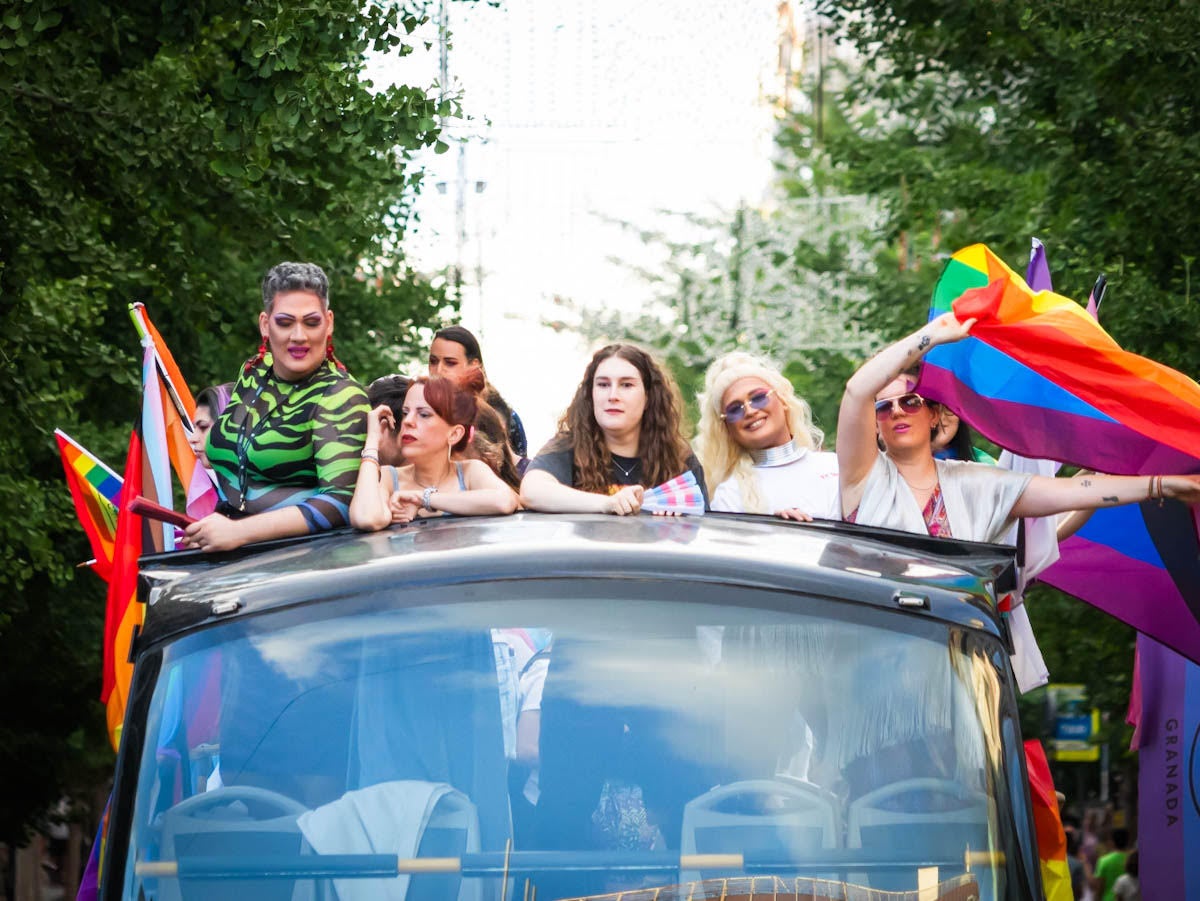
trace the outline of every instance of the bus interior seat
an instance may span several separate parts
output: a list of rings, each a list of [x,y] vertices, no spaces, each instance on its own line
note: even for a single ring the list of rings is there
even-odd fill
[[[689,802],[685,807],[680,852],[684,854],[702,854],[756,852],[769,855],[776,854],[783,860],[819,857],[820,850],[840,847],[842,830],[837,797],[816,786],[791,779],[755,779],[719,786]],[[683,871],[680,878],[685,882],[695,882],[704,878],[700,871]],[[783,866],[779,873],[790,872]]]

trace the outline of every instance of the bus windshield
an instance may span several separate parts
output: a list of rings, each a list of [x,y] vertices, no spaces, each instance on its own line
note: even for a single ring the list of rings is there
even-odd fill
[[[1028,822],[1015,753],[1015,719],[1000,642],[981,632],[907,614],[779,592],[714,585],[612,579],[519,581],[396,592],[310,604],[207,628],[162,648],[145,715],[132,818],[123,861],[124,898],[132,899],[599,898],[698,898],[774,892],[776,897],[845,897],[845,883],[918,898],[1016,898],[1021,876],[1017,834]]]

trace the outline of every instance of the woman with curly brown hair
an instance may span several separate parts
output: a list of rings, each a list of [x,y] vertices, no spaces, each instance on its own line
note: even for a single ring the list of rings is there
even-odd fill
[[[645,488],[655,486],[691,470],[700,486],[705,486],[703,472],[682,433],[682,403],[674,380],[646,351],[629,344],[610,344],[595,353],[569,407],[558,423],[558,433],[530,464],[521,486],[522,503],[528,508],[548,512],[593,512],[629,515],[640,511]]]

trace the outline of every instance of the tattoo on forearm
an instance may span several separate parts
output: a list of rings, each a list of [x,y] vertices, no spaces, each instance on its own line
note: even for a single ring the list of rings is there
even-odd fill
[[[1106,503],[1110,503],[1115,504],[1119,503],[1119,498],[1116,496],[1106,496],[1101,499]]]
[[[918,350],[923,350],[929,346],[931,341],[928,335],[923,335],[920,340],[918,346]]]
[[[1083,479],[1080,483],[1082,487],[1090,487],[1092,484],[1091,480],[1087,479]]]

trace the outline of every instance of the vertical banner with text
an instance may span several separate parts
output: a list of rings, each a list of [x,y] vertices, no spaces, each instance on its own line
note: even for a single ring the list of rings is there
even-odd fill
[[[1139,870],[1143,899],[1200,898],[1200,775],[1200,667],[1144,635],[1137,636],[1142,704],[1139,755]]]

